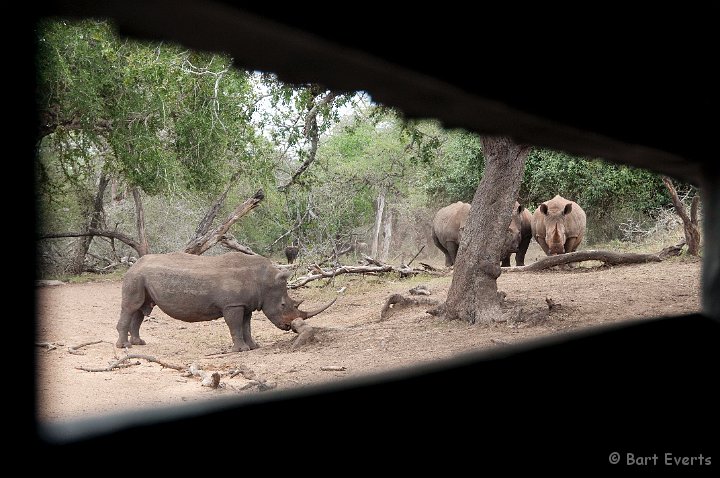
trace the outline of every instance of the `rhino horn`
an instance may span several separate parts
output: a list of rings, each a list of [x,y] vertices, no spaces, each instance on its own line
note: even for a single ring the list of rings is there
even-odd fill
[[[337,299],[338,298],[335,298],[329,303],[317,309],[308,312],[302,311],[303,319],[307,319],[316,315],[322,312],[334,304]]]

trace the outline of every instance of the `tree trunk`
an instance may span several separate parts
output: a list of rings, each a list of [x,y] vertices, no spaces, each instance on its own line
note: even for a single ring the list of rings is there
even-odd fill
[[[391,244],[392,236],[392,226],[393,218],[392,209],[388,209],[388,212],[385,219],[383,234],[383,247],[382,252],[380,257],[380,261],[386,262],[388,259]]]
[[[688,254],[697,256],[699,252],[700,240],[700,235],[697,214],[699,197],[695,195],[692,200],[690,217],[689,218],[684,205],[679,198],[676,190],[670,178],[663,176],[662,180],[669,192],[674,206],[677,213],[680,217],[683,223],[685,239],[688,247]]]
[[[146,234],[144,211],[141,199],[139,188],[133,186],[132,190],[133,198],[135,203],[136,215],[136,225],[138,233],[138,246],[136,249],[140,257],[149,253],[149,246]]]
[[[100,178],[97,191],[93,202],[93,206],[89,223],[85,229],[85,232],[100,228],[104,214],[103,201],[105,191],[109,182],[107,175],[103,173]],[[69,269],[70,274],[80,274],[84,269],[84,261],[94,236],[89,235],[81,237],[76,246],[74,257]]]
[[[371,248],[371,255],[373,258],[377,258],[380,242],[380,233],[385,204],[385,192],[381,191],[378,196],[376,203],[376,215],[374,228],[373,233],[373,240]]]
[[[461,319],[471,323],[490,323],[501,314],[496,280],[501,272],[500,266],[505,236],[511,217],[511,211],[518,192],[524,171],[525,159],[530,151],[530,147],[515,144],[511,139],[504,137],[483,137],[482,143],[485,166],[484,174],[473,198],[468,219],[463,232],[454,268],[454,273],[444,310],[447,319]]]

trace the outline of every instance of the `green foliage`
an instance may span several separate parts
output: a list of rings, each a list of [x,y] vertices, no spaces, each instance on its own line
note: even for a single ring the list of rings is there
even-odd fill
[[[532,211],[541,203],[553,197],[557,194],[577,202],[586,212],[588,219],[588,243],[604,241],[619,237],[620,233],[619,225],[623,222],[641,217],[649,217],[660,207],[669,203],[669,197],[659,175],[640,169],[609,163],[599,160],[588,160],[574,157],[565,153],[547,150],[535,149],[528,156],[524,178],[521,187],[519,201]]]
[[[38,33],[39,108],[49,126],[46,132],[55,149],[66,180],[78,182],[97,175],[100,169],[120,177],[151,195],[186,188],[198,191],[217,188],[235,168],[247,162],[247,145],[257,141],[253,129],[247,127],[251,113],[236,105],[251,102],[253,93],[247,73],[230,67],[230,59],[216,55],[190,52],[171,45],[141,43],[119,39],[107,23],[99,21],[68,22],[46,20],[40,25]]]
[[[286,85],[270,74],[250,73],[234,68],[229,57],[191,51],[169,44],[136,42],[118,38],[109,23],[89,20],[78,22],[46,20],[38,26],[38,108],[43,121],[36,168],[41,233],[81,230],[88,225],[100,176],[111,177],[119,199],[105,192],[105,227],[132,232],[134,225],[134,207],[126,192],[137,185],[145,192],[147,234],[154,253],[181,249],[219,192],[234,180],[219,220],[261,187],[267,196],[261,205],[229,231],[242,243],[261,253],[276,253],[298,238],[305,250],[326,257],[335,245],[355,239],[370,242],[378,196],[385,196],[386,220],[392,217],[395,247],[416,250],[428,241],[429,222],[438,208],[459,200],[471,202],[483,173],[484,163],[480,136],[460,130],[446,130],[436,121],[407,120],[390,108],[375,105],[363,106],[362,96],[333,93],[318,85]],[[659,176],[649,172],[536,148],[528,157],[518,200],[530,209],[558,194],[578,202],[588,213],[588,243],[620,238],[622,223],[643,224],[670,202]],[[103,257],[128,255],[133,251],[118,243],[95,239],[90,252]],[[40,254],[54,260],[68,256],[73,240],[44,243]],[[315,153],[315,161],[289,188],[283,188],[301,164]],[[678,184],[681,195],[691,187]],[[352,116],[341,117],[340,112],[352,110]]]

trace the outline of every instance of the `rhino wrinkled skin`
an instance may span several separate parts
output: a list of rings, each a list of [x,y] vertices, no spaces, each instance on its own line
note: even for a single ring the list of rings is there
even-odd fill
[[[434,243],[445,254],[445,266],[454,266],[461,238],[461,234],[465,226],[470,210],[470,204],[459,201],[455,203],[440,209],[434,216],[432,224],[432,235]],[[524,265],[524,259],[531,237],[531,230],[529,220],[531,214],[516,201],[511,216],[503,247],[503,265],[509,265],[510,254],[516,253],[516,262],[520,265]]]
[[[584,236],[586,228],[586,215],[583,209],[575,202],[556,195],[555,197],[539,205],[533,214],[532,223],[532,230],[533,236],[547,255],[553,255],[567,253],[576,251]]]
[[[119,338],[115,346],[119,348],[145,344],[138,333],[145,316],[149,316],[155,304],[170,317],[187,322],[210,321],[223,316],[230,330],[233,343],[233,351],[246,351],[259,347],[251,335],[251,313],[256,310],[261,310],[275,326],[283,330],[289,330],[292,320],[299,317],[305,319],[323,311],[335,301],[311,313],[297,309],[300,302],[290,298],[287,292],[287,280],[291,272],[281,271],[269,260],[261,256],[232,252],[216,256],[200,256],[179,252],[165,254],[149,254],[142,257],[128,270],[123,279],[121,312],[117,327]]]

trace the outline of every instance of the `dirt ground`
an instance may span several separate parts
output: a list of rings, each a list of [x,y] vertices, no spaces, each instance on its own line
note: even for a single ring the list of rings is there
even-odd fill
[[[114,347],[117,336],[115,328],[120,309],[121,280],[37,287],[38,320],[37,341],[57,344],[57,348],[37,347],[38,379],[38,418],[42,421],[58,421],[144,407],[164,406],[233,395],[268,393],[266,389],[282,389],[339,380],[446,358],[465,352],[494,347],[626,320],[699,312],[701,261],[687,258],[672,258],[660,263],[593,269],[582,267],[571,270],[504,274],[498,279],[499,289],[507,293],[508,303],[531,311],[546,307],[546,297],[561,305],[542,324],[502,323],[482,327],[457,321],[442,321],[426,313],[427,306],[400,310],[385,320],[380,320],[381,307],[392,293],[404,293],[422,283],[432,292],[431,298],[444,300],[452,277],[419,277],[400,281],[396,275],[383,277],[340,275],[332,285],[319,280],[305,288],[290,292],[292,297],[304,299],[307,310],[336,296],[340,298],[332,308],[307,322],[316,329],[316,341],[293,350],[292,346],[297,334],[276,329],[260,311],[253,314],[252,333],[261,348],[247,352],[217,356],[208,355],[230,350],[230,332],[222,319],[201,323],[185,323],[168,317],[156,307],[143,324],[141,334],[148,345],[132,347],[128,352],[150,355],[167,362],[185,366],[194,363],[207,371],[221,373],[221,386],[216,389],[201,386],[199,379],[140,359],[139,364],[107,372],[85,372],[76,367],[103,368],[126,353]],[[71,353],[68,347],[94,341],[103,341]],[[539,251],[531,249],[530,264]],[[238,368],[245,372],[229,377]]]

